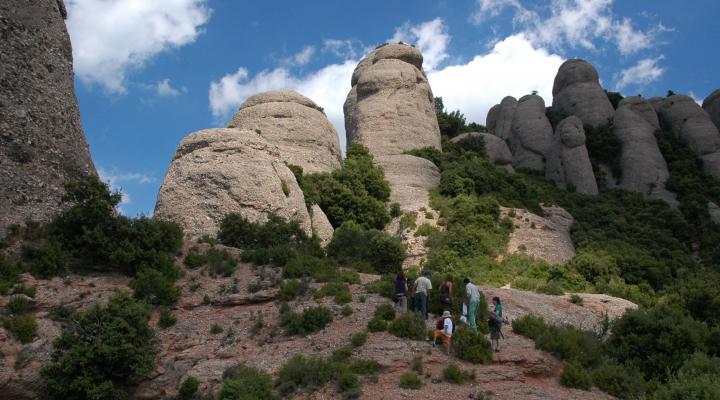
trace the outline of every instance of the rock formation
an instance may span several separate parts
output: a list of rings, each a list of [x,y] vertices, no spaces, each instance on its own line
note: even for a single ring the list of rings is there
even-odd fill
[[[553,144],[548,156],[545,174],[546,178],[555,182],[559,187],[566,189],[571,186],[579,193],[594,195],[598,194],[598,189],[585,143],[586,139],[581,120],[575,116],[571,116],[562,120],[556,128],[553,139]]]
[[[299,165],[306,172],[329,172],[340,167],[341,159],[339,139],[336,131],[325,115],[322,109],[311,100],[293,91],[272,91],[254,95],[247,99],[229,122],[228,127],[254,131],[261,135],[267,142],[278,147],[281,159],[289,164]]]
[[[318,205],[314,204],[309,210],[313,232],[320,240],[322,247],[326,247],[331,240],[334,233],[334,229],[326,215]]]
[[[390,183],[393,201],[399,201],[402,208],[408,210],[420,205],[427,205],[427,190],[439,184],[439,171],[435,165],[418,157],[403,155],[408,150],[426,147],[440,148],[440,134],[435,111],[434,99],[429,83],[422,69],[422,55],[415,47],[402,44],[389,44],[378,47],[359,63],[354,72],[351,81],[352,87],[344,105],[345,121],[348,144],[361,144],[367,147],[379,165],[383,167]]]
[[[567,262],[575,256],[575,249],[570,234],[570,228],[573,222],[573,217],[565,209],[554,206],[542,206],[545,218],[523,209],[513,209],[501,207],[501,217],[510,217],[514,227],[510,235],[506,254],[522,253],[534,258],[543,260],[553,264],[559,264]]]
[[[544,100],[538,95],[525,95],[518,102],[516,110],[513,116],[512,125],[511,149],[513,154],[513,166],[517,169],[526,169],[545,172],[545,160],[552,145],[553,139],[552,127],[545,114],[545,107]]]
[[[660,107],[659,114],[666,126],[685,143],[703,162],[704,171],[720,179],[720,134],[707,112],[700,107],[691,97],[683,95],[673,95],[664,99]]]
[[[510,172],[514,172],[512,165],[513,157],[505,141],[499,137],[492,134],[479,132],[467,132],[459,135],[451,139],[451,142],[456,143],[468,137],[478,136],[483,139],[485,146],[485,151],[487,158],[496,164],[505,168]]]
[[[650,198],[664,200],[673,205],[677,204],[675,196],[665,189],[665,182],[669,176],[667,165],[657,144],[655,132],[659,127],[658,118],[651,104],[638,96],[622,99],[614,116],[614,133],[621,144],[621,165],[622,175],[617,186],[622,189],[641,193]]]
[[[489,132],[503,139],[509,139],[511,136],[512,121],[517,107],[517,100],[511,96],[507,96],[502,99],[501,103],[494,106],[488,112],[486,120],[486,127]]]
[[[21,223],[27,219],[46,220],[61,209],[60,202],[66,182],[90,174],[96,173],[83,132],[74,90],[71,45],[64,21],[66,14],[62,0],[44,0],[30,1],[8,0],[0,3],[0,62],[2,66],[0,74],[0,188],[0,237],[4,236],[7,225]]]
[[[160,189],[155,210],[155,216],[175,221],[181,225],[187,237],[196,238],[206,234],[215,235],[221,220],[229,213],[239,213],[252,221],[265,221],[269,213],[274,213],[286,219],[298,220],[307,233],[311,234],[311,219],[305,205],[304,196],[297,183],[293,174],[280,158],[280,151],[278,147],[268,143],[262,136],[254,131],[222,128],[205,130],[189,134],[179,145]]]
[[[599,77],[595,68],[584,60],[576,59],[570,59],[561,65],[555,78],[553,88],[553,100],[552,107],[562,113],[579,117],[585,125],[596,127],[605,125],[612,120],[614,112],[613,107],[599,83]]]
[[[705,98],[703,102],[702,107],[709,115],[718,130],[720,130],[720,89],[717,89]]]

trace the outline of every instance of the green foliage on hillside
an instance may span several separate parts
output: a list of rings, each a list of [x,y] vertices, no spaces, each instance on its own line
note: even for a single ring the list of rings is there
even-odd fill
[[[435,97],[435,106],[438,123],[441,135],[444,137],[451,138],[465,132],[486,132],[485,126],[473,122],[467,123],[464,115],[458,110],[448,112],[445,108],[442,97]]]
[[[400,239],[390,236],[384,232],[373,229],[366,230],[361,226],[353,222],[347,222],[335,230],[332,240],[326,249],[329,256],[334,258],[344,265],[351,266],[366,263],[370,265],[373,271],[379,273],[395,273],[399,271],[405,256],[405,248]]]

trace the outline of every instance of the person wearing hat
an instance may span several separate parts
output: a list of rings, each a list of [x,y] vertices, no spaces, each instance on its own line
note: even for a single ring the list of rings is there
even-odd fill
[[[429,278],[431,274],[430,270],[425,270],[422,276],[418,277],[413,284],[414,302],[414,312],[423,316],[426,321],[428,318],[428,303],[430,292],[432,289],[432,284]]]
[[[449,355],[451,346],[451,339],[454,328],[452,317],[450,311],[444,311],[441,318],[437,322],[434,337],[433,343],[436,343],[438,336],[442,338],[447,352]]]

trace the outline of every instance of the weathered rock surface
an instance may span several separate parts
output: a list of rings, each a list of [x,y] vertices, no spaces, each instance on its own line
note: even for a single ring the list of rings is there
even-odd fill
[[[328,219],[326,215],[318,205],[314,204],[309,210],[313,232],[320,240],[322,246],[325,247],[331,240],[334,233],[334,229]]]
[[[432,162],[424,158],[403,154],[395,155],[375,156],[375,163],[384,170],[386,180],[389,182],[391,189],[390,202],[398,202],[403,210],[416,210],[423,207],[428,207],[429,201],[428,197],[429,191],[440,185],[440,173],[438,167]]]
[[[561,65],[555,78],[553,88],[553,100],[552,107],[567,115],[574,115],[580,118],[584,125],[589,125],[595,127],[606,125],[612,120],[614,112],[613,107],[599,83],[598,73],[592,65],[582,59],[569,59]]]
[[[638,97],[623,100],[616,111],[614,118],[614,133],[620,142],[622,150],[620,159],[622,174],[617,187],[622,189],[641,193],[649,198],[663,200],[673,205],[678,205],[674,194],[665,189],[665,183],[669,176],[668,168],[656,141],[655,132],[659,127],[655,113],[650,103]]]
[[[705,98],[703,102],[702,107],[709,115],[718,130],[720,130],[720,89],[717,89]]]
[[[555,182],[559,187],[566,189],[570,186],[574,187],[577,192],[592,195],[598,194],[598,189],[585,143],[586,139],[581,120],[575,116],[571,116],[562,120],[556,128],[553,139],[553,144],[548,156],[545,174],[546,178]]]
[[[517,106],[517,100],[511,96],[507,96],[502,99],[501,103],[494,106],[489,110],[486,120],[486,127],[489,132],[503,139],[507,139],[511,138],[511,131],[513,119]]]
[[[307,233],[311,234],[311,223],[303,195],[292,173],[280,158],[280,150],[266,141],[262,136],[252,131],[222,128],[202,130],[189,135],[180,142],[159,192],[154,216],[177,222],[181,225],[187,237],[196,238],[206,234],[215,235],[221,220],[229,213],[239,213],[252,221],[264,222],[270,213],[274,213],[286,219],[298,220]]]
[[[553,139],[552,127],[545,114],[545,107],[544,100],[538,95],[526,95],[519,100],[513,117],[512,124],[511,150],[513,155],[513,166],[517,169],[526,169],[544,172],[546,158],[552,145]]]
[[[400,154],[405,151],[429,146],[440,149],[440,134],[435,111],[434,99],[430,86],[424,73],[421,68],[422,56],[416,48],[401,44],[389,44],[376,49],[360,62],[353,74],[352,87],[344,106],[346,131],[349,144],[359,143],[367,147],[374,156]]]
[[[311,100],[293,91],[272,91],[254,95],[246,100],[228,124],[228,128],[244,129],[257,132],[269,143],[278,147],[281,159],[289,164],[297,165],[307,172],[329,172],[340,167],[341,155],[338,134],[320,107]]]
[[[713,202],[709,202],[707,206],[710,217],[713,223],[718,224],[720,224],[720,206],[717,204]]]
[[[8,225],[22,223],[27,219],[46,220],[62,209],[60,202],[66,182],[91,174],[96,174],[83,131],[74,90],[71,43],[64,23],[65,9],[62,0],[42,0],[32,1],[8,0],[0,3],[0,87],[0,204],[0,237],[4,236]]]
[[[665,124],[703,161],[704,171],[716,177],[720,177],[720,134],[707,112],[696,103],[691,97],[683,95],[672,95],[663,100],[659,113]]]
[[[472,137],[477,136],[483,139],[485,146],[485,152],[488,158],[496,164],[504,167],[510,171],[513,172],[512,163],[513,159],[512,154],[505,141],[501,138],[492,134],[481,132],[467,132],[459,135],[451,139],[451,142],[456,143],[468,137]]]
[[[542,217],[523,209],[516,209],[501,207],[501,217],[508,216],[512,220],[514,227],[509,239],[507,250],[508,254],[520,253],[555,264],[565,263],[575,256],[575,250],[570,234],[570,227],[573,221],[572,215],[562,208],[554,206],[542,206],[547,217]]]

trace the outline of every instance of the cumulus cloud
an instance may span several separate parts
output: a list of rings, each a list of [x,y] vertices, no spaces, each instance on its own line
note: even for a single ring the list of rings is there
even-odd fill
[[[450,37],[447,27],[442,18],[435,18],[435,19],[415,25],[407,23],[396,29],[394,36],[390,40],[390,42],[402,42],[415,44],[422,53],[424,58],[423,66],[426,71],[434,71],[448,56],[447,51],[447,47],[450,41]]]
[[[174,97],[186,92],[187,88],[183,86],[178,88],[172,86],[169,78],[166,78],[157,82],[154,86],[157,95],[161,97]]]
[[[140,68],[153,57],[162,52],[194,42],[201,32],[201,28],[210,18],[211,10],[206,6],[207,0],[67,0],[68,14],[67,26],[73,45],[74,69],[81,81],[87,84],[97,84],[110,93],[123,94],[127,92],[126,81],[129,72]]]
[[[532,9],[519,0],[477,0],[478,8],[471,18],[476,24],[497,16],[505,9],[511,9],[514,13],[514,23],[535,45],[548,46],[558,49],[568,46],[572,48],[578,47],[590,50],[596,50],[596,41],[613,43],[621,55],[630,55],[651,47],[657,34],[668,29],[660,24],[645,31],[635,28],[630,18],[617,19],[612,12],[612,0],[550,0],[548,7],[538,7],[536,2],[524,2],[537,8]],[[549,14],[544,10],[549,10]]]
[[[663,59],[663,55],[653,58],[646,58],[639,61],[633,66],[623,70],[618,74],[616,76],[616,82],[615,86],[618,91],[630,85],[639,86],[645,85],[654,81],[661,77],[665,70],[659,65],[659,61]]]
[[[327,53],[329,52],[345,60],[357,58],[357,52],[354,45],[353,41],[349,40],[327,39],[323,41],[322,53]]]
[[[302,50],[295,54],[291,57],[286,58],[282,60],[282,63],[289,66],[295,65],[300,66],[306,65],[312,58],[315,53],[316,49],[314,46],[305,46]]]

